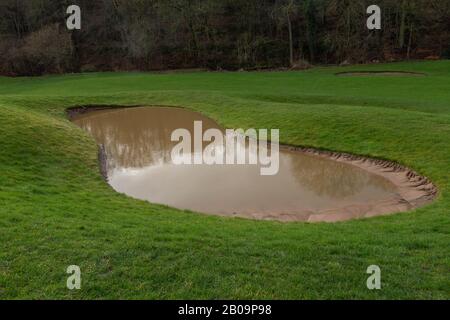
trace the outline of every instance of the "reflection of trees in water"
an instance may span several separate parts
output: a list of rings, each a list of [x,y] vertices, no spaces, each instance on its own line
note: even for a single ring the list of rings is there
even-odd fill
[[[90,114],[77,120],[77,124],[92,134],[98,143],[104,145],[107,156],[107,166],[108,170],[116,168],[138,168],[158,164],[171,162],[171,150],[178,142],[171,142],[171,134],[175,129],[184,128],[189,129],[193,138],[193,126],[195,120],[202,120],[204,130],[210,128],[217,127],[212,121],[195,113],[179,109],[159,108],[140,108],[136,109],[124,109],[116,111],[103,111]]]
[[[369,184],[383,190],[392,190],[393,186],[390,182],[383,178],[370,173],[362,169],[344,163],[305,154],[296,155],[292,153],[284,154],[288,159],[291,166],[293,174],[297,182],[304,187],[313,191],[320,196],[326,196],[334,198],[339,198],[348,197],[356,194]]]

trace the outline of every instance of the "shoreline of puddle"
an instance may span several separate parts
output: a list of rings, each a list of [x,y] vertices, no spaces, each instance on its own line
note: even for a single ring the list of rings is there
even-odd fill
[[[436,198],[438,191],[436,186],[427,178],[404,166],[392,161],[378,159],[341,152],[336,152],[320,149],[280,144],[280,151],[287,151],[310,155],[354,166],[369,173],[386,179],[398,189],[400,197],[370,202],[341,207],[328,209],[321,212],[301,211],[294,213],[283,213],[257,212],[240,214],[236,213],[232,215],[198,211],[184,208],[176,208],[182,210],[189,210],[209,215],[214,215],[262,220],[272,220],[286,222],[302,221],[307,222],[337,222],[398,213],[412,210],[430,203]],[[72,123],[78,115],[104,110],[118,110],[133,108],[172,108],[194,113],[206,118],[202,113],[182,107],[157,105],[147,106],[140,105],[126,106],[115,106],[89,105],[91,106],[74,107],[66,109],[67,114]],[[98,144],[98,158],[101,174],[109,185],[117,192],[108,181],[108,176],[106,167],[107,157],[104,145]],[[156,203],[148,200],[151,203]]]

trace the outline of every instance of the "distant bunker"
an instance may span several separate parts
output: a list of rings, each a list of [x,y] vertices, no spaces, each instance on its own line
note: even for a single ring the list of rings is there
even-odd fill
[[[337,76],[345,77],[358,76],[363,76],[384,77],[423,77],[427,75],[424,73],[415,72],[399,71],[349,71],[347,72],[341,72],[334,74]]]

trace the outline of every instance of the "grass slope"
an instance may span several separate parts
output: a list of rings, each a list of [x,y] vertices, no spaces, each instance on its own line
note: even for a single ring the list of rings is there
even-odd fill
[[[54,76],[35,78],[0,78],[0,298],[56,298],[61,299],[114,298],[271,298],[279,299],[372,298],[378,299],[450,298],[449,260],[450,230],[450,61],[442,61],[316,69],[303,72],[155,74],[137,73],[113,73]],[[398,161],[431,178],[439,186],[440,194],[435,203],[412,212],[377,218],[333,224],[282,223],[222,218],[181,211],[132,199],[114,192],[102,179],[98,169],[96,144],[90,137],[68,121],[65,114],[66,107],[85,104],[146,105],[160,104],[186,107],[200,111],[227,127],[281,128],[281,142],[348,152]],[[427,77],[336,77],[333,73],[352,70],[400,70],[426,72]],[[66,287],[66,267],[73,264],[80,265],[82,272],[82,291],[69,291]],[[382,272],[382,291],[369,291],[366,287],[366,268],[372,264],[380,265]]]

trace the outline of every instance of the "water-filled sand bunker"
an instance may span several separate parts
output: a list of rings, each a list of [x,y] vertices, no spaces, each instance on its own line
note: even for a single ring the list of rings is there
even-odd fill
[[[368,76],[393,77],[419,77],[426,76],[426,74],[422,73],[415,72],[399,71],[351,71],[347,72],[342,72],[336,73],[336,76],[350,77],[351,76]]]
[[[280,170],[275,176],[260,176],[259,165],[174,165],[171,160],[171,151],[176,142],[171,142],[171,134],[175,129],[184,128],[192,132],[194,121],[202,121],[204,130],[219,127],[214,121],[198,113],[179,108],[161,107],[138,107],[130,108],[96,110],[82,114],[75,109],[70,112],[74,122],[92,135],[101,147],[104,174],[112,187],[117,191],[138,199],[206,213],[229,216],[286,221],[340,221],[409,210],[430,202],[437,191],[430,181],[401,166],[388,162],[341,154],[302,148],[282,147],[280,151]]]

